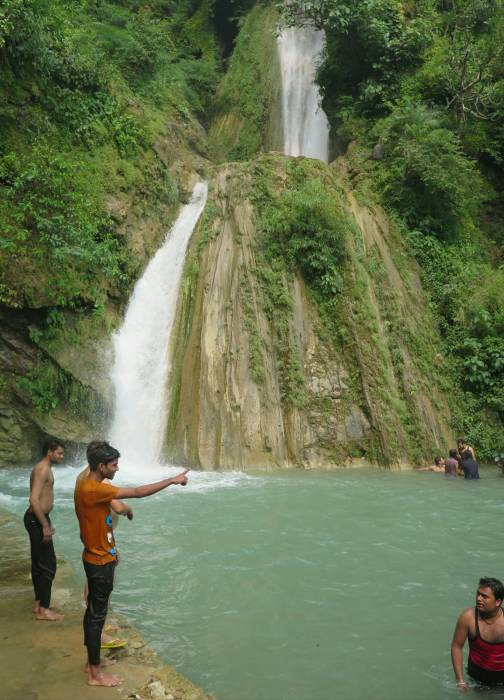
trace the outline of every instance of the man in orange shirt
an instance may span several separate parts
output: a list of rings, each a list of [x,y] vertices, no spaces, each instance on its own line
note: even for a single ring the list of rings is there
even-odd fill
[[[133,520],[133,512],[130,506],[119,500],[113,499],[110,504],[110,514],[112,518],[112,528],[115,529],[117,525],[119,515],[126,516],[129,520]],[[89,477],[90,472],[89,461],[89,456],[93,451],[99,447],[111,447],[108,442],[102,440],[100,441],[93,441],[87,446],[86,455],[88,463],[84,470],[77,476],[76,487],[80,480]],[[107,648],[116,648],[115,642],[119,642],[123,646],[123,641],[116,638],[109,637],[102,632],[101,645],[103,649],[108,644]],[[87,602],[88,590],[87,581],[84,590],[84,601]],[[116,563],[119,564],[119,555],[117,552]]]
[[[113,589],[114,571],[117,561],[117,553],[115,545],[110,508],[111,501],[116,499],[143,498],[154,494],[173,484],[185,485],[188,479],[187,470],[172,478],[168,478],[155,483],[132,488],[118,488],[108,483],[103,483],[105,479],[112,480],[118,470],[119,452],[114,448],[103,443],[89,451],[90,476],[81,479],[77,482],[74,496],[76,513],[79,521],[81,539],[84,545],[83,560],[89,591],[86,610],[84,617],[84,640],[88,653],[88,685],[113,687],[120,683],[121,678],[102,672],[100,665],[100,655],[101,635],[107,612],[109,598]]]

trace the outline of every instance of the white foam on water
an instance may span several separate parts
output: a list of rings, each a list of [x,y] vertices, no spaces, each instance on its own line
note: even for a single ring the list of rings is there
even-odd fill
[[[73,492],[77,477],[86,466],[85,461],[79,465],[75,465],[53,468],[54,477],[55,481],[54,486],[56,495],[61,491],[65,492],[71,490]]]
[[[189,470],[188,477],[188,484],[183,488],[176,487],[177,492],[189,493],[200,492],[241,487],[245,485],[260,485],[264,481],[259,477],[254,477],[238,471],[215,472],[209,471]],[[130,486],[151,483],[175,476],[185,470],[186,468],[169,464],[146,464],[119,460],[119,470],[114,479],[114,485],[126,485]]]
[[[267,482],[266,478],[249,475],[239,471],[231,471],[221,472],[190,470],[188,484],[184,487],[169,487],[174,491],[187,493],[204,492],[248,486],[261,486]],[[112,483],[116,486],[123,487],[137,486],[156,482],[176,475],[182,472],[186,468],[169,464],[150,464],[128,461],[119,459],[119,469]],[[59,502],[65,502],[71,498],[73,508],[73,493],[77,477],[84,468],[85,464],[55,468],[55,499]],[[12,503],[16,500],[28,501],[28,482],[26,482],[26,496],[18,497],[0,493],[0,499],[4,497],[6,503]]]
[[[294,156],[306,156],[319,159],[327,163],[329,158],[329,124],[325,113],[320,105],[321,99],[318,87],[315,82],[316,67],[325,42],[325,33],[309,26],[283,29],[278,39],[278,45],[282,82],[282,117],[284,141],[284,154]]]
[[[0,503],[3,505],[8,505],[13,503],[15,499],[15,497],[9,494],[7,494],[0,492]]]
[[[208,187],[206,183],[198,183],[195,187],[190,201],[181,211],[162,246],[148,264],[143,275],[134,288],[122,327],[113,337],[115,357],[111,377],[115,393],[115,405],[114,418],[110,433],[110,440],[128,459],[141,463],[155,463],[159,460],[164,438],[168,405],[167,386],[170,371],[169,342],[175,314],[182,271],[188,242],[206,203]]]

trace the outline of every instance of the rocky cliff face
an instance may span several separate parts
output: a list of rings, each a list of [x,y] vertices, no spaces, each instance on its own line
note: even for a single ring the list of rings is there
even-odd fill
[[[207,214],[193,240],[179,306],[177,331],[173,339],[174,367],[171,379],[172,404],[168,430],[168,455],[208,469],[289,466],[328,468],[346,464],[377,463],[399,466],[423,457],[434,448],[445,448],[450,438],[449,409],[427,367],[432,367],[429,333],[435,333],[414,264],[407,258],[382,211],[358,205],[351,192],[346,192],[346,208],[356,224],[341,302],[341,324],[345,326],[344,343],[339,344],[321,332],[321,320],[310,293],[300,275],[284,275],[283,282],[291,301],[285,325],[290,363],[299,366],[303,402],[287,401],[282,385],[285,358],[280,356],[266,308],[268,301],[259,280],[258,248],[260,244],[253,201],[254,166],[236,164],[219,167],[213,178]],[[337,193],[345,174],[318,164],[312,173],[324,178],[325,186]],[[285,175],[288,159],[268,157],[275,170]],[[429,358],[415,356],[415,342]]]
[[[326,330],[309,288],[299,274],[282,273],[282,284],[290,302],[277,313],[285,314],[284,343],[279,349],[261,276],[261,252],[254,193],[258,182],[256,163],[222,165],[212,172],[209,204],[190,246],[172,343],[173,362],[166,453],[169,457],[208,469],[270,467],[330,468],[344,465],[379,464],[397,467],[417,461],[450,443],[450,415],[441,384],[442,372],[431,373],[444,362],[431,341],[436,334],[414,263],[406,256],[399,237],[379,208],[359,205],[345,180],[344,160],[331,166],[314,165],[311,176],[322,178],[327,189],[344,200],[346,210],[356,224],[349,248],[337,319],[341,332],[339,340]],[[74,446],[106,433],[112,406],[107,376],[110,363],[110,332],[119,321],[121,306],[110,305],[101,319],[66,317],[65,335],[52,340],[37,334],[40,310],[3,313],[0,356],[4,378],[0,408],[0,458],[6,463],[31,459],[43,434],[54,433]],[[160,216],[133,220],[125,203],[120,223],[141,261],[152,252],[166,225]],[[289,159],[279,156],[265,156],[268,166],[285,186]],[[189,190],[197,170],[178,164]],[[301,401],[286,397],[286,384],[294,382]]]

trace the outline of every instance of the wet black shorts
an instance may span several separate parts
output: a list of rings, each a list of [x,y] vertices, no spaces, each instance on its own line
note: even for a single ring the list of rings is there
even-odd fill
[[[491,671],[481,668],[476,665],[469,659],[467,669],[468,674],[474,679],[487,686],[493,686],[504,685],[504,671]]]

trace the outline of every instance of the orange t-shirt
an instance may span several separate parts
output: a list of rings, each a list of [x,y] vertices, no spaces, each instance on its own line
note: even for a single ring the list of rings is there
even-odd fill
[[[95,481],[89,478],[82,478],[77,481],[74,494],[75,508],[79,522],[81,539],[84,545],[83,559],[88,563],[102,565],[106,564],[116,559],[116,551],[112,525],[112,519],[110,511],[110,502],[117,497],[119,489],[107,483]]]

